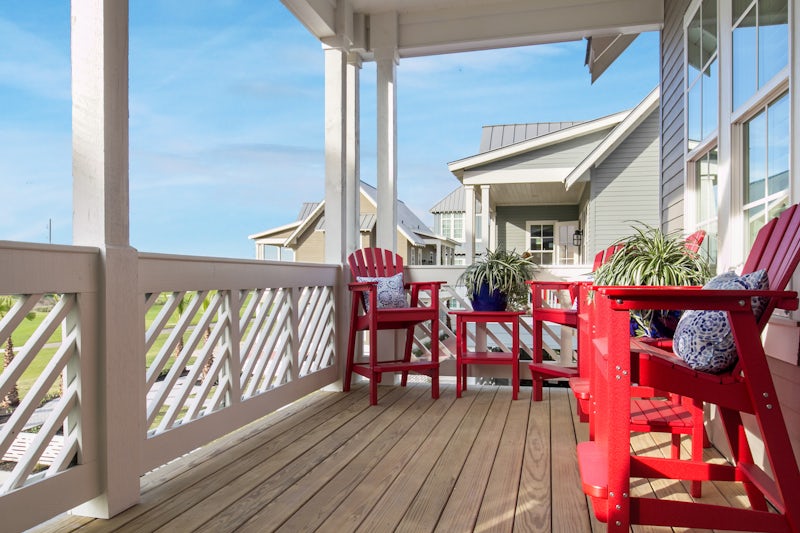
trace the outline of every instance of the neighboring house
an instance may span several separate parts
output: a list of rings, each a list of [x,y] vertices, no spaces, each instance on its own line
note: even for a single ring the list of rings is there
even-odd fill
[[[457,242],[453,264],[462,265],[466,264],[464,244],[466,240],[465,231],[465,192],[464,187],[460,186],[437,203],[430,211],[434,216],[434,231]],[[476,220],[474,224],[476,254],[482,253],[485,249],[481,233],[480,212],[480,203],[477,199]]]
[[[449,169],[463,183],[463,187],[453,192],[433,207],[437,230],[444,234],[447,228],[460,228],[450,236],[462,243],[456,253],[470,263],[472,254],[489,247],[532,251],[537,263],[543,265],[567,265],[589,262],[594,254],[619,238],[631,233],[631,225],[640,222],[655,226],[659,224],[658,174],[659,170],[659,92],[657,88],[632,110],[588,121],[484,126],[479,154],[449,163]]]
[[[304,203],[297,219],[291,223],[248,236],[255,241],[257,258],[290,261],[323,263],[325,255],[325,233],[324,201],[315,203]],[[452,265],[457,242],[434,232],[419,219],[402,201],[398,200],[397,204],[398,222],[397,228],[398,252],[404,259],[406,265]],[[360,231],[362,247],[375,247],[375,230],[377,219],[377,189],[361,181],[360,194]]]

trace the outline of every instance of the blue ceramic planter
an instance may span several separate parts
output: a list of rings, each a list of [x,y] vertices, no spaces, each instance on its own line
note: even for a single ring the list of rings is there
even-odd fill
[[[489,290],[488,285],[484,284],[475,293],[474,291],[470,298],[474,311],[505,311],[507,306],[507,296],[496,289],[490,293]]]

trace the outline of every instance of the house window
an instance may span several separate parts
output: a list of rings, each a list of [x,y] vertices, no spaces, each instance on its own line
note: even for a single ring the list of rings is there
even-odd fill
[[[475,237],[475,241],[479,242],[482,241],[482,215],[479,213],[475,213],[475,225],[474,229]]]
[[[766,105],[755,115],[742,125],[743,153],[742,169],[743,183],[743,209],[745,216],[748,242],[751,246],[758,230],[769,220],[788,207],[789,203],[790,113],[788,92]]]
[[[440,234],[447,238],[453,239],[460,242],[464,242],[464,213],[442,213],[438,215]]]
[[[528,222],[529,248],[532,254],[532,258],[535,263],[541,265],[551,265],[555,263],[555,238],[554,223],[550,222]]]
[[[789,44],[788,11],[788,0],[734,0],[732,8],[733,76],[733,108],[737,109],[788,65]]]
[[[717,130],[718,104],[718,66],[717,11],[716,0],[703,0],[688,21],[685,28],[686,52],[686,82],[687,132],[687,150],[691,151],[703,140],[712,135]]]
[[[716,147],[700,157],[693,165],[695,216],[695,228],[707,232],[702,246],[707,254],[712,265],[716,265],[717,261],[718,235],[718,156]]]

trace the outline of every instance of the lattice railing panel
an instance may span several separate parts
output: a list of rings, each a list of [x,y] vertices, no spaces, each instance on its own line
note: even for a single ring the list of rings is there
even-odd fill
[[[11,491],[64,471],[77,462],[80,448],[79,378],[80,356],[78,343],[79,333],[76,295],[27,294],[2,297],[2,319],[0,323],[0,339],[5,350],[3,370],[0,376],[0,413],[4,413],[0,427],[0,493]],[[8,344],[14,338],[22,346],[17,350]]]
[[[299,319],[299,346],[298,350],[299,368],[299,373],[301,377],[335,364],[334,343],[334,298],[332,289],[328,287],[305,287],[300,290],[298,311]]]
[[[146,317],[153,317],[146,330],[145,343],[147,364],[146,379],[147,400],[146,423],[151,434],[162,432],[220,409],[229,404],[233,384],[230,373],[231,343],[230,327],[232,312],[229,291],[181,291],[146,295]]]
[[[255,289],[250,292],[247,304],[240,318],[240,328],[243,333],[240,346],[241,358],[241,371],[240,382],[243,400],[290,381],[292,369],[292,295],[290,289],[280,288]]]

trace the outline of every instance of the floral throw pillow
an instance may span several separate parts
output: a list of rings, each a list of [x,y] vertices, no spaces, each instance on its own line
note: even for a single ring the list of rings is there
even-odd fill
[[[402,272],[390,277],[363,277],[359,276],[355,279],[359,282],[377,282],[377,305],[379,309],[386,308],[401,308],[408,307],[403,281]],[[368,292],[363,292],[362,296],[365,309],[369,312],[369,301]]]
[[[712,373],[721,373],[733,367],[738,359],[736,348],[727,314],[723,311],[711,310],[690,310],[683,313],[676,329],[673,341],[673,349],[690,367],[696,370]],[[705,285],[703,289],[742,290],[766,290],[770,287],[766,270],[760,270],[740,277],[732,272],[723,273],[715,277]],[[756,320],[760,319],[768,302],[766,298],[754,298],[751,303]]]

